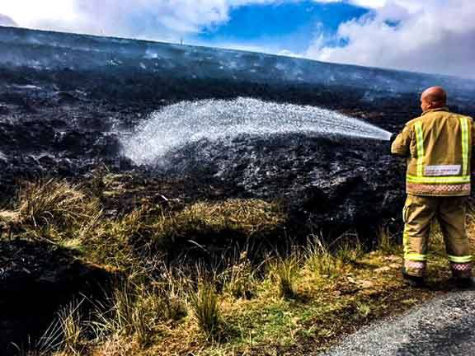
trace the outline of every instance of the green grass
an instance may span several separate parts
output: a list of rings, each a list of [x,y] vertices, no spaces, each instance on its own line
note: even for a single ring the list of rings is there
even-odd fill
[[[219,338],[222,324],[220,307],[219,302],[219,296],[216,291],[214,283],[207,281],[201,281],[196,292],[191,293],[190,298],[191,309],[198,327],[206,336],[207,340],[214,340]]]
[[[203,355],[260,354],[282,354],[303,355],[325,349],[346,334],[371,321],[406,309],[450,288],[445,282],[449,273],[440,233],[435,226],[431,242],[428,290],[406,288],[400,279],[401,247],[394,244],[395,237],[381,229],[377,250],[365,254],[355,234],[348,231],[329,246],[322,237],[308,236],[308,244],[291,247],[288,254],[260,255],[260,260],[251,259],[250,241],[272,239],[279,233],[287,218],[278,203],[252,199],[234,199],[213,202],[202,201],[171,209],[144,201],[134,210],[126,214],[107,217],[103,215],[99,197],[106,195],[121,196],[120,184],[114,185],[113,176],[101,173],[93,178],[93,190],[55,180],[25,184],[14,210],[0,212],[0,220],[12,227],[14,238],[43,239],[73,250],[78,258],[121,273],[124,277],[105,304],[99,305],[91,315],[81,315],[73,303],[62,308],[54,325],[50,330],[56,336],[47,338],[41,350],[59,354],[110,355],[161,355],[193,353]],[[194,248],[209,254],[224,242],[224,246],[234,240],[249,242],[234,250],[232,259],[225,247],[217,264],[205,265],[186,256],[167,262],[167,251]],[[475,219],[470,215],[468,219],[470,231],[475,231]]]
[[[298,276],[299,268],[298,263],[298,259],[295,255],[287,258],[280,258],[276,261],[271,264],[270,271],[271,275],[278,286],[279,295],[284,298],[294,298],[296,295],[296,280]]]

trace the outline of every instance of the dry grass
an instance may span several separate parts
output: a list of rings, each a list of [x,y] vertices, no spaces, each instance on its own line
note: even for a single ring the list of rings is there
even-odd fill
[[[304,247],[294,246],[286,256],[264,258],[258,263],[251,261],[246,247],[235,251],[235,258],[229,259],[223,254],[218,269],[190,262],[165,264],[165,251],[183,248],[191,239],[209,250],[232,238],[248,240],[261,237],[273,237],[287,218],[277,203],[251,199],[233,199],[221,202],[196,202],[177,212],[146,204],[126,215],[112,218],[101,216],[98,200],[76,186],[61,181],[28,184],[19,196],[18,211],[13,214],[4,214],[6,219],[21,221],[27,237],[35,230],[39,236],[45,233],[57,243],[76,248],[84,260],[119,269],[126,278],[118,285],[107,302],[98,305],[91,318],[81,315],[73,304],[63,309],[45,341],[49,348],[63,354],[106,355],[158,355],[181,354],[223,355],[238,354],[286,354],[302,355],[325,349],[343,335],[372,320],[410,307],[438,293],[448,276],[448,268],[439,235],[435,229],[429,272],[429,290],[409,290],[400,281],[400,248],[394,245],[394,237],[382,229],[377,251],[365,254],[355,234],[349,233],[342,235],[335,244],[325,244],[323,239],[312,235]],[[469,232],[475,234],[475,219],[468,216]]]
[[[219,297],[216,291],[214,283],[207,281],[201,281],[196,292],[190,294],[191,303],[191,307],[194,317],[199,328],[206,336],[207,340],[213,340],[218,338],[221,330],[221,323],[222,325],[221,314],[219,304]]]
[[[70,303],[65,307],[60,310],[59,314],[59,318],[62,332],[63,336],[62,343],[63,341],[63,348],[67,353],[80,355],[83,345],[83,330],[82,326],[81,315],[79,311],[80,304]]]
[[[473,246],[475,246],[475,211],[472,206],[469,213],[467,216],[467,221],[466,223],[468,236],[472,243],[472,252],[475,252],[473,249]]]
[[[228,293],[235,298],[241,298],[250,299],[254,296],[255,288],[258,279],[255,274],[256,270],[251,264],[247,256],[247,252],[245,250],[239,254],[239,258],[220,274],[220,278],[222,281],[224,291]]]
[[[266,238],[278,230],[285,220],[285,216],[278,204],[257,200],[233,199],[221,202],[200,202],[193,204],[178,212],[168,211],[156,206],[144,205],[140,208],[120,218],[110,220],[104,219],[85,235],[85,246],[90,246],[89,258],[94,256],[95,262],[107,264],[122,268],[135,263],[133,256],[139,249],[141,255],[155,256],[167,253],[179,255],[179,251],[186,252],[186,248],[195,247],[205,250],[209,247],[227,249],[229,244],[238,241],[244,242],[249,240]]]
[[[86,341],[84,337],[85,327],[80,310],[80,308],[85,299],[79,301],[75,299],[66,305],[60,308],[57,314],[57,319],[48,327],[40,338],[36,342],[34,346],[29,349],[28,355],[49,355],[54,353],[60,355],[82,355],[87,351]]]
[[[251,235],[272,229],[284,222],[285,217],[283,213],[275,203],[271,203],[256,199],[230,199],[222,202],[199,202],[187,207],[181,212],[175,216],[176,221],[179,226],[187,226],[191,229],[205,228],[206,232],[209,229],[217,231],[226,230],[236,230],[241,231],[247,235]]]
[[[294,298],[296,295],[296,281],[298,276],[299,268],[299,261],[297,255],[293,255],[286,258],[280,258],[276,261],[271,263],[270,268],[270,272],[273,279],[277,283],[280,296],[286,298]]]
[[[311,236],[304,252],[306,268],[318,277],[325,278],[333,278],[338,276],[341,272],[345,265],[350,264],[362,258],[364,254],[361,246],[354,237],[354,235],[348,233],[341,236],[336,240],[342,242],[335,247],[330,246],[324,243],[322,238],[314,235]]]
[[[378,250],[385,254],[392,254],[399,253],[400,251],[399,247],[395,242],[397,237],[393,234],[391,234],[388,228],[381,227],[378,232],[378,244],[377,246]]]
[[[278,204],[255,199],[231,199],[221,202],[198,202],[186,207],[182,211],[172,214],[162,214],[153,226],[156,231],[154,239],[159,248],[166,248],[172,243],[182,243],[191,240],[201,243],[207,243],[219,245],[225,243],[231,239],[243,239],[267,236],[274,232],[285,222],[285,216]]]
[[[83,192],[79,186],[71,184],[67,182],[54,179],[31,182],[27,182],[22,185],[18,196],[17,223],[29,232],[34,237],[62,238],[71,237],[72,235],[83,236],[90,230],[100,217],[101,212],[98,200],[90,197]]]

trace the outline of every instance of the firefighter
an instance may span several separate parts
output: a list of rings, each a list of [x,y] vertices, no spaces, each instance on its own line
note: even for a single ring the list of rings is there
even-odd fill
[[[407,158],[406,189],[407,197],[403,212],[403,218],[405,225],[403,236],[404,258],[403,277],[412,286],[423,286],[427,260],[427,247],[431,224],[434,218],[438,220],[444,239],[454,281],[461,286],[470,286],[474,284],[471,273],[472,263],[471,247],[466,232],[465,223],[467,199],[471,192],[471,163],[472,145],[475,129],[471,117],[450,112],[446,105],[446,91],[440,87],[430,87],[421,94],[422,115],[408,122],[400,134],[395,137],[390,152]]]

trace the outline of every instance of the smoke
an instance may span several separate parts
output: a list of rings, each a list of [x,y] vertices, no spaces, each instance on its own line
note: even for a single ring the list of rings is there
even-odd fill
[[[473,65],[475,58],[475,4],[472,0],[428,0],[423,2],[404,0],[384,0],[368,15],[362,18],[341,24],[335,37],[335,41],[342,41],[346,44],[341,47],[327,46],[328,39],[317,36],[306,52],[304,56],[324,61],[401,69],[414,71],[456,75],[475,78],[475,72]]]

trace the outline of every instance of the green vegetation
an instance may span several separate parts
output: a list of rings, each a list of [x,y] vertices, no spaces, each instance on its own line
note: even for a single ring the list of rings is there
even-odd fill
[[[200,282],[197,292],[191,294],[191,307],[198,326],[204,333],[208,339],[215,339],[219,334],[221,319],[219,303],[219,297],[215,289],[215,285],[208,281]]]
[[[296,256],[292,256],[280,259],[271,266],[271,274],[277,282],[278,287],[280,296],[286,298],[292,298],[296,296],[296,282],[298,271],[298,261]]]
[[[328,246],[321,237],[310,235],[306,244],[294,244],[283,251],[253,247],[253,241],[265,241],[269,246],[280,242],[277,237],[286,221],[285,213],[278,203],[252,199],[232,199],[219,202],[201,201],[178,207],[153,204],[145,200],[132,212],[110,216],[103,213],[102,196],[120,196],[122,187],[114,184],[114,175],[104,175],[100,192],[90,190],[87,185],[74,185],[63,181],[53,180],[24,184],[13,209],[0,213],[0,221],[10,229],[12,237],[34,240],[42,239],[71,249],[79,259],[118,272],[122,277],[111,292],[107,302],[96,303],[91,313],[81,313],[83,301],[73,301],[59,310],[57,322],[48,329],[41,341],[41,351],[63,355],[144,355],[195,354],[209,355],[246,354],[305,354],[325,349],[344,335],[377,318],[402,311],[449,287],[442,282],[450,275],[439,233],[434,234],[429,273],[429,289],[407,289],[400,280],[401,249],[393,243],[394,237],[382,229],[380,235],[379,250],[364,253],[357,235],[348,232]],[[473,231],[475,224],[471,214],[468,221]]]

